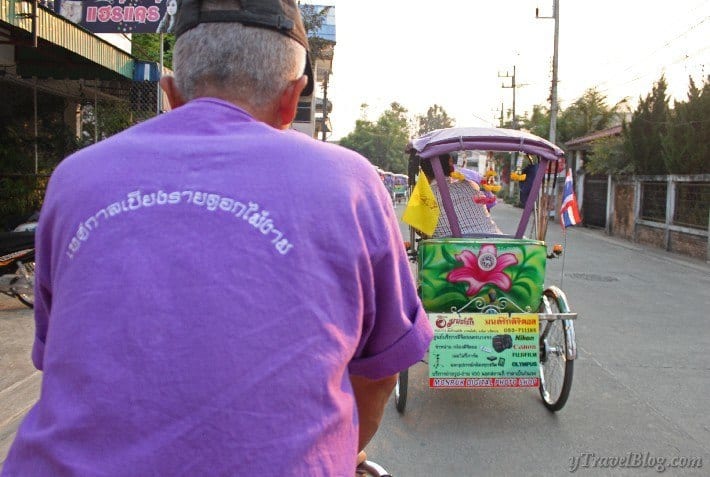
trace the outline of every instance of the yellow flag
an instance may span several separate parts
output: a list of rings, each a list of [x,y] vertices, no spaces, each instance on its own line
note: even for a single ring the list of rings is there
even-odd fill
[[[402,219],[406,223],[426,234],[431,236],[436,228],[440,212],[437,202],[425,174],[420,173],[418,179],[403,215]]]

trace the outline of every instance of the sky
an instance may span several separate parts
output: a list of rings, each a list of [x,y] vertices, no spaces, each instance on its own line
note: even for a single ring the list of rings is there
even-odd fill
[[[551,86],[555,20],[535,18],[537,7],[541,17],[553,17],[553,0],[304,0],[301,2],[335,6],[336,34],[337,38],[328,95],[333,104],[331,141],[339,139],[353,130],[357,119],[364,117],[374,121],[394,100],[407,108],[411,116],[424,115],[430,106],[438,103],[461,126],[495,126],[499,123],[501,104],[506,112],[511,110],[515,91],[517,117],[531,111],[534,104],[547,104]],[[612,105],[626,97],[634,108],[640,96],[646,96],[663,73],[667,77],[669,96],[681,100],[686,98],[689,76],[699,83],[710,74],[710,0],[559,0],[558,99],[562,110],[590,88],[596,87]],[[511,87],[514,67],[517,87]]]

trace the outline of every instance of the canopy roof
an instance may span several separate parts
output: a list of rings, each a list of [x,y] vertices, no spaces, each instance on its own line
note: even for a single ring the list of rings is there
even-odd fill
[[[55,78],[53,79],[133,80],[134,58],[129,54],[41,5],[36,10],[36,23],[37,47],[33,47],[33,23],[31,11],[32,2],[9,0],[0,0],[0,46],[7,44],[14,45],[14,59],[17,65],[17,74],[25,78],[36,77],[42,79]]]
[[[466,150],[498,151],[505,152],[520,152],[542,156],[555,162],[564,156],[562,149],[548,141],[532,134],[518,130],[494,128],[459,127],[442,129],[432,131],[410,142],[407,147],[407,152],[415,151],[421,158],[427,158],[455,151]]]

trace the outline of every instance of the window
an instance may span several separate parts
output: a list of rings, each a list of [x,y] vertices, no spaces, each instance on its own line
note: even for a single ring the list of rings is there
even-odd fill
[[[296,122],[300,122],[311,123],[311,110],[312,106],[311,101],[299,101],[295,119],[293,120]]]

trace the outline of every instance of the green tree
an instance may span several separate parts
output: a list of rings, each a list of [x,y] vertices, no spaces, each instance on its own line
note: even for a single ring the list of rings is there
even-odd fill
[[[153,33],[132,34],[132,54],[140,60],[158,63],[160,62],[160,34]],[[175,41],[175,36],[172,34],[165,34],[164,41],[163,63],[166,68],[172,69],[172,58],[173,48]]]
[[[428,108],[426,115],[417,115],[418,127],[418,135],[422,135],[434,130],[448,128],[454,126],[454,120],[450,118],[442,106],[435,104]]]
[[[611,106],[607,105],[607,98],[594,88],[590,88],[567,108],[560,108],[557,123],[557,134],[556,141],[561,147],[569,140],[597,131],[603,130],[621,122],[624,100]],[[520,127],[542,138],[548,138],[550,130],[550,112],[548,107],[543,105],[535,105],[530,117],[518,118]]]
[[[332,55],[333,42],[329,40],[317,36],[317,33],[323,25],[332,6],[323,6],[308,4],[299,5],[301,12],[305,30],[309,38],[309,44],[312,61],[322,57]]]
[[[16,88],[0,89],[0,229],[6,229],[40,207],[47,178],[57,164],[67,155],[78,147],[72,129],[64,122],[65,99],[61,97],[39,91],[37,95],[37,133],[35,137],[35,123],[33,115],[34,101],[31,89],[21,86]],[[37,174],[35,174],[35,159],[37,164]]]
[[[132,116],[131,111],[117,104],[109,102],[99,104],[98,110],[91,104],[83,105],[81,115],[81,125],[82,135],[79,144],[82,148],[129,128],[132,124]]]
[[[594,88],[590,88],[584,92],[582,96],[561,112],[558,121],[558,127],[557,144],[561,145],[570,140],[597,131],[606,129],[620,122],[620,113],[624,100],[612,106],[607,105],[607,97]]]
[[[667,84],[663,75],[654,86],[651,93],[645,98],[641,98],[630,122],[624,125],[624,134],[626,149],[629,158],[633,165],[634,171],[638,174],[666,174],[668,170],[664,158],[662,139],[666,133],[667,124],[670,117],[669,110],[669,101],[666,94]]]
[[[375,165],[385,170],[397,173],[407,173],[407,156],[404,151],[410,137],[409,121],[406,108],[393,101],[388,109],[381,114],[377,121],[373,122],[363,118],[356,121],[355,130],[340,140],[340,145],[353,150],[367,158]]]
[[[558,125],[557,144],[562,148],[567,141],[595,132],[603,130],[618,124],[622,121],[625,101],[621,101],[611,106],[607,105],[607,98],[594,88],[590,88],[567,108],[561,109],[558,119]],[[587,168],[590,172],[616,174],[630,172],[632,168],[623,152],[623,140],[618,138],[609,138],[595,142],[588,158]],[[548,107],[541,105],[535,105],[530,118],[524,118],[521,122],[521,127],[538,136],[545,138],[549,137],[550,123],[550,113]]]
[[[614,176],[621,175],[630,174],[634,172],[634,166],[632,162],[628,160],[625,148],[624,138],[620,136],[613,136],[596,140],[592,145],[592,148],[587,157],[585,164],[585,169],[592,174],[606,174]]]
[[[533,105],[533,111],[529,118],[524,118],[520,123],[520,128],[528,131],[531,133],[543,138],[549,138],[550,122],[550,113],[548,107],[541,105]]]
[[[702,88],[698,88],[692,78],[690,78],[688,92],[687,101],[675,101],[673,110],[669,111],[669,119],[666,129],[661,138],[663,149],[663,157],[667,171],[673,174],[687,174],[710,173],[710,121],[710,82],[706,79]]]

